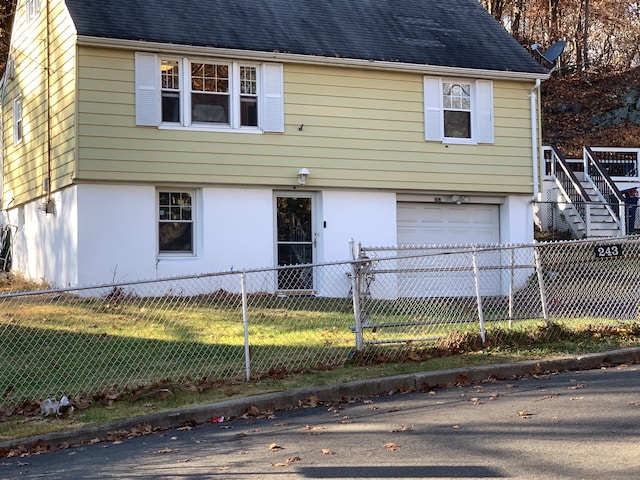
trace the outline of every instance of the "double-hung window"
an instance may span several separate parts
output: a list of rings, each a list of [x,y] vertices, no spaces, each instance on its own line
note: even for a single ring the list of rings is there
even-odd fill
[[[424,77],[425,117],[425,139],[429,141],[440,141],[444,143],[459,143],[465,144],[494,143],[493,104],[493,89],[492,82],[483,80],[445,79]]]
[[[283,105],[282,65],[270,63],[257,63],[233,61],[206,60],[197,58],[175,57],[143,53],[136,53],[136,124],[169,128],[201,129],[217,131],[284,132]]]
[[[37,16],[41,10],[41,0],[26,0],[25,6],[26,12],[26,16],[27,22],[33,21]]]
[[[21,95],[15,98],[13,102],[13,142],[15,146],[23,141],[23,100]]]
[[[194,196],[192,191],[174,190],[160,190],[158,193],[158,251],[160,255],[168,255],[195,254],[194,241]]]

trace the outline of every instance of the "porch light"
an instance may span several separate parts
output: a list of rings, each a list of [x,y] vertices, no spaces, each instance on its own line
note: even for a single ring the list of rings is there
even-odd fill
[[[300,168],[297,175],[299,184],[302,186],[306,185],[306,183],[310,173],[308,169],[306,168]]]

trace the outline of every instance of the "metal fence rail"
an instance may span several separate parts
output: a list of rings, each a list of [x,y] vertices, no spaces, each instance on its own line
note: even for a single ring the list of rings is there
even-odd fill
[[[419,348],[453,348],[464,334],[476,335],[484,343],[508,342],[526,328],[560,323],[569,327],[591,323],[610,325],[637,320],[640,296],[640,237],[508,246],[477,246],[359,247],[352,261],[212,274],[159,280],[0,295],[0,401],[4,406],[54,396],[99,393],[113,389],[132,391],[168,380],[192,389],[206,388],[229,379],[246,380],[307,370],[338,368],[360,353],[374,348],[376,355],[407,354]],[[278,291],[277,286],[289,277],[305,275],[314,289],[303,292]]]

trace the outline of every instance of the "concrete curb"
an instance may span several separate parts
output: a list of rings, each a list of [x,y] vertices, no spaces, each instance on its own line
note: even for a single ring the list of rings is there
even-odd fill
[[[521,377],[530,374],[541,374],[547,372],[585,370],[614,365],[640,363],[640,347],[577,356],[563,356],[549,359],[426,372],[355,381],[346,383],[299,389],[236,399],[210,404],[194,406],[168,412],[163,412],[80,429],[31,437],[0,443],[0,450],[11,449],[22,445],[26,448],[36,444],[44,444],[54,448],[64,444],[76,445],[96,439],[105,439],[111,431],[127,431],[145,423],[156,429],[169,429],[191,424],[209,423],[215,417],[235,418],[244,415],[250,408],[261,412],[284,410],[307,404],[311,396],[324,403],[369,397],[398,392],[422,391],[462,384],[476,383],[491,378],[504,379]]]

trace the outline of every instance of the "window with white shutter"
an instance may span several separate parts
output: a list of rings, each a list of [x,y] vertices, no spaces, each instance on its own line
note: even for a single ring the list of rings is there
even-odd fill
[[[481,80],[453,79],[443,79],[431,77],[424,77],[424,95],[425,137],[426,141],[439,141],[445,143],[458,143],[467,144],[494,143],[493,86],[491,81]]]
[[[145,53],[136,53],[136,124],[178,129],[182,128],[218,131],[284,132],[283,79],[283,68],[281,64],[209,60],[197,58],[176,57]]]

